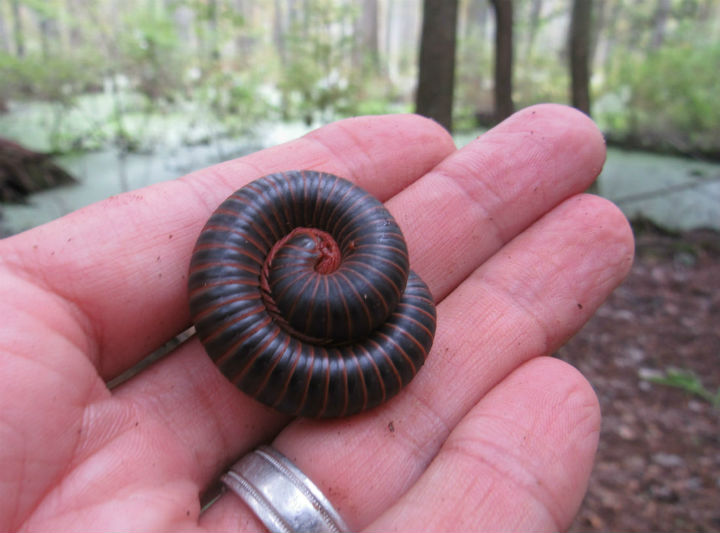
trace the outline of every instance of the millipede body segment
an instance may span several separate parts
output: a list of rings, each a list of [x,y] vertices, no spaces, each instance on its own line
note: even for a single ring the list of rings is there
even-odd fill
[[[280,411],[306,417],[346,416],[378,405],[393,396],[411,380],[425,360],[435,333],[436,315],[432,297],[425,283],[409,268],[408,251],[399,226],[381,203],[364,190],[335,175],[313,171],[292,171],[265,176],[236,191],[220,205],[207,222],[195,246],[190,264],[189,283],[190,312],[200,339],[207,352],[225,376],[247,394]]]

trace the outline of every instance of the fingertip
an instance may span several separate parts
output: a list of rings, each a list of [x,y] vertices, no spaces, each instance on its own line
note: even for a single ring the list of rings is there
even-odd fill
[[[602,170],[606,157],[606,143],[602,133],[594,121],[587,115],[573,107],[559,104],[537,104],[518,111],[489,132],[502,135],[512,132],[526,135],[527,145],[540,147],[539,159],[543,159],[541,150],[546,147],[546,157],[551,160],[560,152],[564,158],[575,160],[583,166],[582,174],[586,188],[595,180]]]
[[[539,357],[519,366],[485,396],[460,422],[421,478],[400,500],[373,524],[373,529],[384,530],[402,524],[409,530],[451,529],[460,531],[531,530],[563,530],[569,526],[583,498],[591,471],[600,429],[599,402],[590,384],[577,370],[562,361],[548,357]]]
[[[534,355],[551,353],[587,322],[611,293],[626,277],[633,263],[634,247],[632,232],[625,216],[615,205],[603,198],[588,194],[576,194],[560,204],[516,237],[497,254],[485,263],[480,270],[483,286],[492,288],[509,297],[514,304],[505,311],[505,318],[516,324],[521,320],[529,320],[527,327],[541,325],[535,336],[524,335],[525,340],[532,338],[541,344]]]
[[[601,422],[601,413],[599,401],[594,389],[589,381],[577,368],[555,357],[545,356],[532,359],[521,366],[509,377],[509,385],[517,387],[522,394],[531,382],[532,395],[527,395],[533,403],[537,403],[544,416],[535,420],[544,425],[545,432],[553,435],[560,441],[567,441],[569,445],[580,442],[585,435],[589,438],[579,448],[590,462],[595,453]],[[577,438],[566,439],[573,435]],[[532,411],[532,405],[526,406]]]
[[[602,148],[601,152],[605,154],[605,140],[603,134],[591,117],[576,108],[562,104],[550,103],[543,103],[529,106],[517,112],[508,119],[531,120],[542,123],[547,127],[563,127],[578,135],[586,142],[590,143],[597,148]]]
[[[603,220],[605,221],[605,225],[611,233],[613,240],[624,247],[626,259],[629,258],[627,269],[631,266],[635,247],[633,230],[629,220],[623,211],[613,202],[601,196],[589,194],[582,195],[596,204],[598,212],[602,213]]]
[[[547,517],[552,519],[554,527],[562,531],[569,527],[583,500],[591,475],[600,436],[602,418],[599,400],[592,385],[580,371],[568,363],[553,357],[539,357],[529,361],[515,371],[510,379],[517,380],[519,387],[524,388],[524,380],[532,380],[532,403],[525,407],[534,415],[536,450],[543,445],[548,446],[535,466],[544,465],[534,474],[548,486],[543,503],[547,511]]]
[[[582,373],[570,364],[551,356],[542,356],[531,359],[518,367],[484,397],[475,410],[468,415],[466,431],[474,432],[481,425],[487,433],[488,420],[493,425],[497,419],[493,413],[503,413],[500,432],[505,434],[503,440],[512,445],[512,435],[523,440],[526,445],[536,447],[536,452],[543,461],[536,461],[532,466],[548,465],[563,458],[572,468],[565,472],[570,478],[583,473],[574,467],[583,465],[590,467],[595,453],[601,422],[601,414],[599,401],[592,386]],[[551,470],[535,472],[540,478]],[[562,480],[556,480],[556,486],[562,486]],[[589,468],[584,472],[589,477]]]
[[[628,219],[618,206],[607,199],[596,195],[588,194],[581,194],[568,200],[565,206],[560,207],[568,209],[568,213],[573,213],[573,219],[579,226],[579,238],[602,247],[602,257],[607,263],[608,271],[613,273],[611,277],[617,286],[627,275],[633,263],[635,250],[633,230]]]
[[[421,132],[427,136],[428,144],[433,143],[438,144],[434,148],[449,153],[453,152],[456,148],[455,142],[450,132],[442,125],[433,119],[416,114],[407,114],[401,115],[407,122],[407,127],[414,129]]]

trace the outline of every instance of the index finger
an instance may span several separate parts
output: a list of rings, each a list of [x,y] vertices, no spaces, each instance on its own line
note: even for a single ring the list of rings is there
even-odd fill
[[[0,242],[0,256],[12,274],[21,276],[60,296],[67,305],[68,313],[75,317],[90,337],[91,359],[106,380],[126,369],[187,326],[189,322],[186,298],[186,278],[191,249],[203,223],[219,203],[237,188],[265,174],[290,169],[313,169],[334,173],[353,181],[382,200],[395,194],[428,171],[456,148],[447,132],[434,122],[411,114],[379,117],[362,117],[340,121],[315,131],[295,141],[205,169],[182,178],[113,197],[73,213],[64,218]]]

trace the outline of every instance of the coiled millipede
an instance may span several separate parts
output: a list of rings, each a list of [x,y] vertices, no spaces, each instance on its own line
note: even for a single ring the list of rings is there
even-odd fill
[[[335,175],[313,171],[291,171],[265,176],[236,191],[220,205],[207,222],[196,243],[191,260],[189,278],[190,311],[197,333],[209,356],[228,379],[247,394],[279,411],[305,417],[332,417],[349,415],[376,406],[392,397],[411,380],[425,360],[434,338],[436,315],[432,297],[425,283],[409,267],[408,252],[401,230],[386,208],[366,191]]]

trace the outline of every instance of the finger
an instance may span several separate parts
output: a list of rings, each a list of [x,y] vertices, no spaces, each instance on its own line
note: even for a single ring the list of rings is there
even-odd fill
[[[290,417],[274,411],[241,392],[221,374],[206,354],[198,338],[193,337],[175,351],[114,391],[113,399],[119,412],[131,410],[153,421],[152,427],[170,428],[172,435],[173,448],[181,458],[174,466],[196,485],[198,492],[206,489],[212,480],[216,479],[234,458],[262,442],[269,442]],[[103,439],[96,439],[98,447],[104,444]]]
[[[187,466],[188,471],[201,487],[217,474],[219,465],[226,464],[233,457],[269,435],[285,422],[286,418],[273,413],[255,401],[240,393],[222,377],[207,356],[197,340],[193,340],[182,347],[179,351],[118,389],[114,392],[117,400],[130,403],[139,411],[152,413],[175,432],[177,440],[190,450],[203,450],[202,454],[193,455],[193,463]],[[364,171],[363,184],[369,188],[382,185],[382,171],[378,170],[373,182],[371,172]],[[419,125],[426,125],[426,121],[420,121]]]
[[[471,265],[475,267],[503,241],[511,238],[511,230],[525,226],[566,196],[585,189],[595,176],[604,155],[602,140],[593,124],[579,113],[558,106],[543,106],[518,115],[491,134],[488,143],[483,139],[452,155],[427,176],[389,202],[394,213],[408,221],[417,205],[421,205],[423,216],[414,218],[406,231],[407,239],[415,242],[421,250],[413,255],[413,267],[430,273],[430,287],[437,294],[449,285],[457,285]],[[172,427],[187,430],[189,447],[202,446],[197,440],[202,433],[195,431],[209,423],[216,424],[224,436],[219,442],[235,442],[246,446],[246,441],[236,434],[238,425],[227,422],[236,419],[228,413],[229,407],[238,403],[217,400],[207,409],[177,421],[173,412],[178,404],[205,405],[190,395],[182,400],[173,394],[160,404],[152,391],[163,390],[163,383],[152,384],[154,380],[173,382],[187,378],[187,367],[192,368],[199,382],[206,382],[218,374],[199,349],[194,360],[189,364],[174,357],[163,363],[162,373],[143,375],[143,383],[137,385],[148,391],[155,410],[165,406],[167,419],[173,419]],[[500,150],[501,139],[505,144],[502,149],[508,154],[523,153],[520,164],[496,154],[492,159],[499,169],[487,168],[478,179],[482,181],[487,176],[515,173],[524,186],[500,186],[500,191],[514,208],[504,211],[500,205],[486,207],[482,204],[488,196],[476,192],[469,196],[454,183],[452,179],[465,180],[465,172],[461,169],[473,167],[475,159],[489,159],[483,152]],[[491,213],[498,220],[494,223],[504,231],[503,237],[474,247],[462,245],[465,228],[488,224],[487,213]],[[534,150],[527,147],[528,116],[538,122],[546,136],[542,147],[534,148],[540,155],[526,156]],[[528,189],[550,189],[553,181],[558,181],[560,192],[545,193],[545,202],[524,201],[522,191]],[[435,254],[430,251],[434,247],[443,247],[447,241],[453,243],[462,253]],[[224,457],[245,447],[227,447],[210,451],[209,457]],[[450,255],[458,266],[445,273],[444,279],[439,274],[446,255]],[[143,399],[131,382],[126,392],[137,402]],[[449,231],[443,231],[444,218],[458,219]],[[437,198],[451,199],[436,210],[433,201]],[[567,153],[565,148],[576,141],[583,147]],[[562,164],[556,163],[545,151],[556,154]],[[243,397],[242,405],[252,401]],[[438,329],[446,329],[441,320]],[[475,302],[467,302],[470,308]]]
[[[191,249],[202,225],[215,207],[234,190],[251,180],[267,173],[294,168],[310,168],[332,172],[351,179],[382,199],[395,194],[435,165],[454,149],[453,142],[442,128],[429,120],[408,115],[349,119],[330,125],[293,142],[197,172],[181,179],[110,198],[52,223],[3,241],[0,256],[10,269],[63,298],[70,313],[82,322],[93,343],[91,356],[103,377],[112,377],[186,327],[188,320],[185,283]]]
[[[626,220],[612,204],[594,196],[580,196],[569,199],[513,240],[477,270],[438,306],[438,330],[431,354],[422,370],[400,395],[381,407],[348,421],[316,422],[302,420],[288,426],[276,439],[278,449],[293,459],[304,472],[327,492],[354,529],[363,527],[384,511],[418,478],[455,425],[490,389],[521,364],[534,357],[551,354],[588,319],[614,287],[623,279],[632,261],[632,237]],[[377,472],[383,472],[383,483],[378,483]]]
[[[414,268],[428,284],[437,300],[444,297],[481,263],[516,235],[565,199],[586,190],[599,174],[605,159],[605,145],[601,133],[587,116],[572,108],[556,105],[539,105],[522,110],[446,159],[424,178],[388,202],[388,207],[404,230]]]
[[[393,197],[389,203],[394,212],[412,223],[406,228],[406,237],[422,248],[413,255],[413,267],[429,273],[431,290],[436,293],[458,284],[472,265],[476,268],[484,258],[511,236],[511,230],[527,225],[567,195],[585,189],[595,176],[598,167],[604,156],[602,139],[590,121],[578,112],[557,106],[543,106],[519,114],[490,134],[487,142],[483,138],[449,157],[428,175],[422,178],[407,190]],[[136,402],[149,401],[178,431],[187,432],[188,447],[206,446],[201,440],[204,433],[198,429],[210,425],[222,432],[223,438],[218,442],[237,443],[208,453],[208,460],[222,459],[245,449],[247,434],[239,435],[232,410],[240,404],[249,417],[263,411],[249,408],[256,403],[241,395],[212,395],[217,400],[208,405],[201,388],[189,383],[182,388],[174,388],[164,401],[159,401],[158,391],[166,390],[168,383],[177,383],[197,376],[197,384],[214,383],[211,390],[224,391],[228,385],[216,383],[218,374],[197,344],[190,344],[187,349],[196,346],[195,357],[171,358],[163,363],[160,371],[144,375],[136,384],[129,383],[124,392]],[[499,188],[500,193],[491,196],[487,207],[483,203],[490,197],[477,191],[468,196],[469,185],[458,186],[453,180],[466,180],[465,168],[472,168],[476,159],[491,161],[478,179],[515,173],[522,186],[511,184]],[[496,218],[494,224],[505,232],[501,239],[490,239],[478,246],[465,246],[466,227],[482,227],[488,225],[487,212]],[[544,194],[545,202],[523,200],[523,191],[527,189],[550,189],[553,181],[559,181],[558,192]],[[545,142],[535,148],[527,147],[528,120],[545,132]],[[266,434],[270,431],[271,417],[258,416],[255,427]],[[501,142],[505,143],[502,148],[507,154],[523,153],[517,160],[484,154],[500,150]],[[431,252],[434,247],[443,248],[448,241],[460,251],[438,254]],[[208,406],[203,410],[183,410],[179,420],[177,406],[181,404]],[[439,276],[447,255],[457,266]],[[512,205],[512,209],[504,210],[495,203],[499,194],[506,195],[502,200]],[[566,147],[576,141],[582,147],[567,153]],[[446,199],[439,210],[433,203],[436,198]],[[420,205],[423,216],[414,216],[415,205]],[[558,164],[545,151],[555,155],[563,164]],[[214,462],[202,471],[214,472]],[[186,397],[177,396],[180,391],[187,393]],[[448,217],[458,222],[445,222]],[[443,224],[451,226],[445,231]],[[440,322],[439,329],[446,327]]]
[[[575,369],[557,359],[538,358],[520,367],[493,389],[458,424],[426,471],[402,498],[367,529],[378,531],[561,531],[569,527],[585,493],[597,444],[600,425],[600,412],[597,399],[590,385]],[[383,482],[378,471],[378,483]]]

